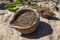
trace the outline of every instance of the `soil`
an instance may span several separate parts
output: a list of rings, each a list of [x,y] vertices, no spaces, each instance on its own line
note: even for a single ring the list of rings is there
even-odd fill
[[[35,12],[31,11],[28,11],[20,15],[16,21],[14,23],[15,26],[24,27],[26,27],[32,25],[36,20],[36,16]]]
[[[38,6],[33,9],[36,9],[41,17],[45,18],[49,18],[55,15],[50,9],[51,8],[46,7],[42,7]]]

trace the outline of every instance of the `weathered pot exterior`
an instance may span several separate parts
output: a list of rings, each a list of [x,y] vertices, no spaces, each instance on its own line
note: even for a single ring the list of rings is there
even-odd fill
[[[13,25],[14,21],[17,16],[18,15],[19,15],[19,13],[20,11],[21,12],[20,10],[19,12],[18,10],[18,13],[17,12],[14,16],[14,17],[10,23],[10,27],[13,28],[14,28],[19,31],[23,34],[29,34],[35,31],[37,27],[37,26],[39,23],[39,16],[36,10],[32,9],[27,9],[27,10],[30,10],[35,12],[37,17],[36,21],[30,26],[24,27],[15,26]],[[26,9],[23,9],[22,8],[22,14],[24,11],[23,10],[27,11],[26,10]]]
[[[17,28],[19,29],[16,28],[16,30],[20,31],[22,34],[30,34],[36,31],[37,27],[38,23],[39,25],[39,20],[35,23],[37,24],[33,24],[35,25],[28,27],[30,28],[21,29]]]

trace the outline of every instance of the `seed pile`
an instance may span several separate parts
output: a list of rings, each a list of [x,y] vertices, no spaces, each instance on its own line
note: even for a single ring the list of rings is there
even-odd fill
[[[15,26],[24,27],[26,27],[32,25],[36,20],[36,16],[35,12],[31,11],[28,11],[20,15],[14,23]]]

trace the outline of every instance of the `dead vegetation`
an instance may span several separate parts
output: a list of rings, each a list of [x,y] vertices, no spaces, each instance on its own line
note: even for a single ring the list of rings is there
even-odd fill
[[[49,10],[51,9],[47,7],[36,6],[38,7],[33,8],[36,9],[40,16],[44,18],[49,18],[55,15],[53,11]]]

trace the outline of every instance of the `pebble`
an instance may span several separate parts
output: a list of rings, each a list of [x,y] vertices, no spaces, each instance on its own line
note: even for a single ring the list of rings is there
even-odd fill
[[[13,13],[14,12],[11,12],[7,10],[6,9],[6,13],[3,17],[3,20],[4,22],[8,20],[9,18]]]
[[[0,15],[2,15],[6,14],[5,11],[6,10],[0,10]]]

